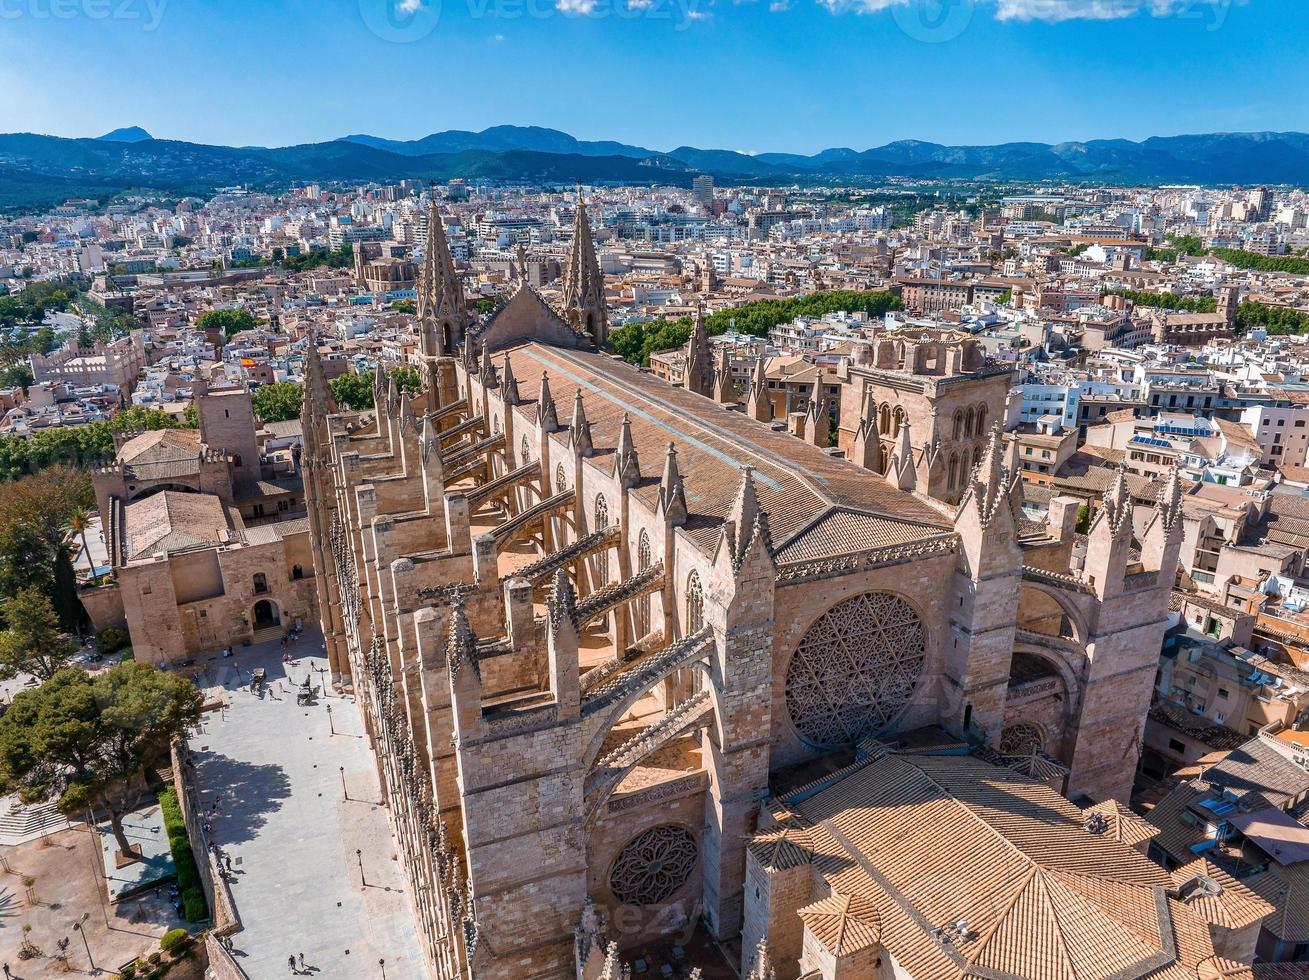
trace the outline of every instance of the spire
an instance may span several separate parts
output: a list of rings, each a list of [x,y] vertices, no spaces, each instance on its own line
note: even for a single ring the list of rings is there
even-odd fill
[[[767,515],[759,504],[752,467],[745,466],[730,510],[722,531],[735,570],[739,572],[753,547],[761,543],[770,562],[772,551]]]
[[[551,593],[547,600],[547,617],[552,634],[557,635],[564,625],[569,624],[575,632],[579,627],[576,605],[576,596],[571,583],[564,569],[560,568],[556,571],[553,581]]]
[[[746,980],[775,980],[775,973],[768,948],[767,939],[762,939],[759,944],[752,959],[751,968]]]
[[[571,247],[564,275],[563,304],[562,317],[579,332],[589,333],[598,347],[607,343],[608,331],[604,281],[595,252],[588,216],[579,184],[578,190]]]
[[[445,356],[452,352],[469,320],[462,282],[455,268],[434,196],[429,205],[427,232],[423,266],[420,272],[417,302],[421,352],[425,357]]]
[[[818,394],[821,386],[819,381],[814,382],[814,396],[810,400],[805,419],[804,433],[805,441],[812,445],[824,448],[828,447],[830,440],[830,419],[826,399]]]
[[[722,344],[719,348],[714,379],[714,398],[721,404],[733,404],[736,400],[735,388],[731,372],[731,354],[727,344]]]
[[[1130,536],[1132,525],[1132,503],[1126,480],[1126,469],[1118,466],[1114,479],[1103,498],[1103,508],[1111,531],[1115,537],[1125,532]]]
[[[688,344],[683,382],[683,386],[687,389],[706,396],[712,396],[712,359],[707,332],[704,321],[704,309],[701,305],[697,310]]]
[[[320,418],[337,410],[336,402],[323,370],[316,331],[311,329],[307,338],[307,348],[305,362],[305,396],[302,406],[302,422],[315,418]]]
[[[493,364],[488,346],[483,343],[479,370],[480,380],[484,388],[493,388],[498,387],[499,381]]]
[[[1163,521],[1164,529],[1171,532],[1180,524],[1183,510],[1183,493],[1181,485],[1179,468],[1175,464],[1170,470],[1159,493],[1157,506]]]
[[[886,476],[887,480],[901,490],[911,491],[916,488],[917,476],[912,444],[910,423],[906,420],[900,424],[890,456]]]
[[[621,485],[627,488],[633,487],[640,482],[641,477],[639,465],[639,456],[632,437],[630,416],[624,412],[616,451],[617,461],[617,474]]]
[[[462,596],[456,596],[451,612],[446,651],[448,668],[451,675],[456,675],[467,666],[480,680],[480,670],[476,655],[476,645],[477,639],[466,617]]]
[[[761,353],[756,360],[747,397],[747,414],[756,421],[769,422],[772,418],[772,406],[767,387],[765,358]]]
[[[537,408],[538,416],[538,422],[543,430],[547,432],[557,431],[559,427],[555,405],[549,385],[548,373],[543,372],[541,377]]]
[[[971,497],[979,512],[982,525],[989,526],[999,512],[1001,503],[1010,503],[1009,490],[1010,485],[1009,472],[1004,464],[1005,452],[1002,426],[997,422],[993,427],[986,447],[972,472]]]
[[[571,443],[575,451],[580,455],[589,456],[593,450],[590,433],[590,426],[585,413],[582,393],[580,387],[576,390],[571,425]]]
[[[667,522],[673,526],[680,526],[685,523],[687,512],[683,482],[677,464],[677,453],[674,443],[669,441],[664,468],[660,483],[658,503]]]
[[[516,378],[513,373],[509,354],[506,351],[501,376],[501,385],[502,397],[507,405],[519,405],[520,399]]]

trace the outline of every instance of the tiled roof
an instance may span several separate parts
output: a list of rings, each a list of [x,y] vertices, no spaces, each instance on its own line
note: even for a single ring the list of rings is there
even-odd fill
[[[817,557],[823,545],[800,544],[799,535],[828,510],[863,513],[862,532],[867,540],[905,536],[911,540],[935,536],[952,530],[938,511],[868,471],[687,390],[671,386],[616,359],[602,354],[527,344],[508,351],[522,398],[535,398],[542,373],[547,373],[561,422],[567,422],[576,391],[581,388],[595,452],[590,463],[611,468],[624,412],[630,416],[632,433],[645,479],[633,492],[654,509],[667,444],[675,441],[689,515],[685,532],[708,552],[734,499],[742,466],[753,466],[760,505],[768,513],[774,544],[781,550],[794,546],[793,554]],[[907,522],[903,532],[890,529],[897,522]],[[851,553],[843,542],[835,554]]]
[[[948,978],[999,973],[1043,980],[1076,980],[1093,977],[1195,977],[1187,964],[1214,956],[1205,929],[1181,922],[1165,896],[1172,883],[1167,874],[1143,855],[1106,834],[1090,834],[1083,826],[1083,812],[1049,787],[969,756],[892,755],[857,769],[838,782],[792,805],[810,825],[815,867],[834,895],[862,897],[880,913],[882,943],[908,973],[919,977]],[[947,942],[935,930],[955,933]]]
[[[1135,847],[1152,839],[1158,834],[1158,829],[1117,800],[1110,799],[1086,808],[1083,812],[1089,816],[1094,814],[1104,819],[1107,825],[1107,834],[1113,839],[1130,846]]]
[[[1249,887],[1233,878],[1223,869],[1205,859],[1197,859],[1173,870],[1172,876],[1185,904],[1208,922],[1230,929],[1239,930],[1263,919],[1274,912],[1274,906]]]
[[[217,496],[166,490],[129,504],[123,509],[127,542],[127,556],[129,560],[231,542],[236,539],[227,509]]]
[[[808,929],[832,954],[838,956],[847,955],[878,944],[881,934],[881,919],[877,909],[865,897],[834,894],[797,911]]]

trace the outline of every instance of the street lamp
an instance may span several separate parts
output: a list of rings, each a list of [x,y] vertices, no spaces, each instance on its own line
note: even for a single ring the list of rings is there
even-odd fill
[[[99,970],[95,965],[89,946],[85,932],[82,927],[82,923],[89,917],[89,913],[83,913],[82,919],[72,925],[73,930],[79,934],[83,940],[91,971],[94,976]]]
[[[361,849],[356,849],[357,860],[361,878],[361,887],[366,887],[367,883],[364,874],[362,863],[362,854]]]
[[[342,765],[339,769],[343,790],[343,796],[345,800],[349,800],[348,792],[344,775],[344,768]]]
[[[384,958],[379,958],[379,966],[381,970],[383,980],[385,980],[385,962]]]
[[[332,707],[329,703],[326,707],[327,714],[329,721],[329,734],[333,736],[335,735],[334,726],[332,716]]]

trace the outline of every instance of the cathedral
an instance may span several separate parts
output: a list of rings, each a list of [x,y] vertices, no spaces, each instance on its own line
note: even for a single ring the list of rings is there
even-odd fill
[[[431,976],[519,979],[624,977],[626,955],[696,924],[755,977],[1193,977],[1245,954],[1240,929],[1195,900],[1197,871],[1166,872],[1145,858],[1136,819],[1124,808],[1140,749],[1181,536],[1180,486],[1171,477],[1153,507],[1134,506],[1121,473],[1078,536],[1078,499],[1056,497],[1042,523],[1025,511],[1018,468],[1002,440],[994,385],[1009,382],[964,335],[876,339],[850,369],[834,447],[822,405],[799,433],[767,411],[757,385],[740,394],[713,362],[698,322],[685,384],[674,387],[606,353],[604,286],[581,199],[561,293],[554,306],[521,276],[513,293],[482,318],[471,315],[433,203],[417,304],[423,391],[409,398],[378,370],[372,412],[338,411],[311,343],[303,414],[304,474],[317,598],[334,681],[360,698],[414,903],[418,937]]]

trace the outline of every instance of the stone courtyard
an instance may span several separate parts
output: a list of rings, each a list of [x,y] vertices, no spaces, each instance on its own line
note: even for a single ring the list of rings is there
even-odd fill
[[[210,659],[197,681],[225,706],[207,715],[201,732],[191,740],[199,806],[210,823],[209,838],[232,863],[231,888],[243,929],[232,936],[235,958],[252,980],[288,974],[287,956],[305,954],[305,976],[418,980],[424,976],[413,943],[412,914],[374,767],[353,698],[321,695],[323,668],[322,640],[317,631],[305,633],[290,650],[297,660],[284,666],[278,641],[235,650],[235,657]],[[296,705],[296,687],[308,677],[320,691],[315,705]],[[263,667],[268,681],[261,695],[249,692],[251,671]]]

